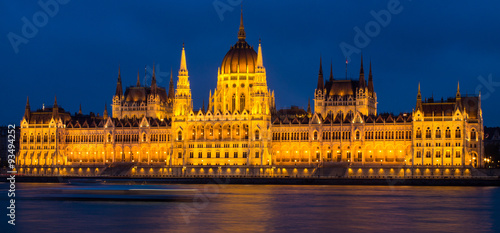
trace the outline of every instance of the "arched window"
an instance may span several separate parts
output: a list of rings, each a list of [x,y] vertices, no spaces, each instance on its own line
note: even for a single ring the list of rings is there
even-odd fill
[[[196,129],[194,125],[191,130],[191,140],[195,140],[196,134]]]
[[[360,140],[360,132],[358,131],[357,130],[355,136],[356,134],[356,140]]]
[[[436,129],[436,138],[441,138],[441,131],[439,127]]]
[[[243,111],[245,108],[245,96],[243,93],[240,97],[240,112],[244,112]]]
[[[445,133],[445,137],[447,138],[451,138],[451,131],[449,127],[448,126]]]
[[[474,141],[478,140],[477,139],[476,136],[476,132],[474,128],[471,130],[471,134],[470,139]]]
[[[255,140],[259,140],[260,139],[259,130],[255,130]]]
[[[232,105],[231,111],[235,111],[236,109],[236,96],[234,93],[232,96],[232,103],[231,101]]]
[[[431,131],[429,126],[426,130],[426,138],[429,139],[431,138]]]
[[[107,142],[111,142],[112,137],[110,133],[109,135],[108,133]]]
[[[142,141],[145,142],[146,142],[146,134],[144,132],[142,136],[143,136],[143,137]]]
[[[313,134],[313,140],[318,140],[318,133],[316,130]]]
[[[460,127],[457,127],[456,132],[455,138],[461,138],[461,132]]]
[[[37,138],[36,140],[38,140],[35,142],[40,143],[41,141],[41,135],[39,134],[38,133]]]
[[[50,140],[52,143],[55,142],[55,135],[53,132],[51,135],[51,139]]]
[[[178,140],[182,140],[182,131],[178,131],[177,141]]]
[[[27,141],[27,136],[25,132],[23,135],[23,140],[22,138],[23,143],[26,143]]]
[[[417,128],[416,134],[416,138],[420,139],[422,137],[422,133],[420,128]]]

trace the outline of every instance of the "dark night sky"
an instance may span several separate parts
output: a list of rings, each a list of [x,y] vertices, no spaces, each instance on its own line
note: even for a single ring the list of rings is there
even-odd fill
[[[95,112],[102,114],[105,103],[110,104],[116,85],[118,67],[120,63],[124,86],[135,85],[138,69],[143,80],[145,66],[157,65],[160,86],[167,86],[171,66],[175,76],[179,67],[182,42],[186,44],[187,60],[195,109],[200,108],[203,100],[216,85],[217,70],[225,54],[236,41],[239,22],[239,6],[231,6],[227,0],[187,1],[73,1],[59,7],[59,11],[38,29],[37,33],[24,44],[20,44],[16,54],[8,38],[9,31],[22,37],[23,16],[33,23],[33,16],[43,9],[34,1],[0,1],[0,20],[1,88],[0,96],[2,109],[0,124],[19,123],[22,117],[27,96],[29,96],[32,109],[51,106],[56,94],[59,106],[74,113],[81,102],[84,113]],[[483,114],[486,126],[500,126],[498,102],[500,98],[500,29],[500,1],[416,1],[400,0],[401,13],[392,15],[389,23],[373,36],[363,51],[366,72],[370,58],[373,64],[374,84],[378,97],[378,112],[409,112],[414,108],[418,81],[424,97],[453,97],[459,80],[462,93],[474,94],[481,90],[483,98]],[[332,60],[335,79],[345,79],[345,57],[339,46],[343,41],[354,46],[355,26],[365,32],[365,26],[376,19],[369,13],[388,9],[388,1],[273,1],[256,0],[244,2],[244,19],[248,42],[256,48],[261,37],[269,89],[275,90],[277,108],[295,105],[306,107],[308,98],[312,98],[316,86],[319,58],[321,53],[327,75]],[[358,79],[360,54],[353,53],[348,69],[349,76]],[[233,9],[222,14],[222,21],[214,7],[213,2],[224,3]],[[494,83],[488,83],[489,76]]]

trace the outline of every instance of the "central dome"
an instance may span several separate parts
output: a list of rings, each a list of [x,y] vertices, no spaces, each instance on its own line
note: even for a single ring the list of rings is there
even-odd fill
[[[253,47],[248,44],[244,39],[240,39],[227,53],[224,58],[222,64],[221,68],[223,73],[238,73],[238,66],[240,73],[247,73],[247,65],[249,73],[254,73],[256,69],[257,54],[253,48]]]
[[[238,35],[238,42],[228,51],[223,60],[221,68],[223,73],[227,74],[232,73],[244,73],[248,72],[251,73],[255,73],[257,60],[257,54],[253,48],[245,41],[246,35],[244,28],[243,21],[243,16],[241,12],[240,25]],[[248,71],[246,70],[248,66]]]

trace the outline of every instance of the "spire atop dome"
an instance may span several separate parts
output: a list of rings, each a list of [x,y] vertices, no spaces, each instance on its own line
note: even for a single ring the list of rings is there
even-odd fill
[[[243,16],[242,9],[241,10],[240,19],[240,23],[238,35],[238,39],[241,40],[245,40],[246,38],[246,34],[244,28],[243,20]]]
[[[57,108],[58,107],[57,102],[57,96],[55,96],[55,100],[54,103],[53,108]]]

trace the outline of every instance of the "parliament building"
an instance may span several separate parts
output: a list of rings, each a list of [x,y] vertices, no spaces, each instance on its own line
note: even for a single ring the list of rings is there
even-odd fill
[[[102,115],[81,113],[71,114],[58,105],[55,98],[53,106],[32,111],[28,99],[21,123],[20,151],[16,159],[19,172],[23,174],[46,175],[231,175],[259,175],[306,176],[319,174],[319,169],[333,168],[345,168],[345,175],[354,176],[388,175],[395,176],[415,175],[426,176],[469,175],[473,167],[482,167],[484,160],[481,96],[464,96],[457,85],[455,96],[445,99],[422,98],[419,84],[413,111],[396,115],[377,112],[377,96],[370,62],[366,78],[362,55],[358,80],[334,79],[331,67],[329,76],[324,75],[320,58],[317,88],[311,91],[315,101],[305,110],[297,107],[276,110],[274,91],[268,87],[262,46],[259,40],[257,51],[246,40],[242,14],[237,41],[226,54],[217,72],[217,86],[210,91],[207,108],[193,109],[191,85],[184,44],[175,86],[172,73],[168,88],[157,86],[154,67],[151,83],[141,85],[139,75],[136,84],[123,90],[119,68],[116,87],[109,113],[106,105]]]

